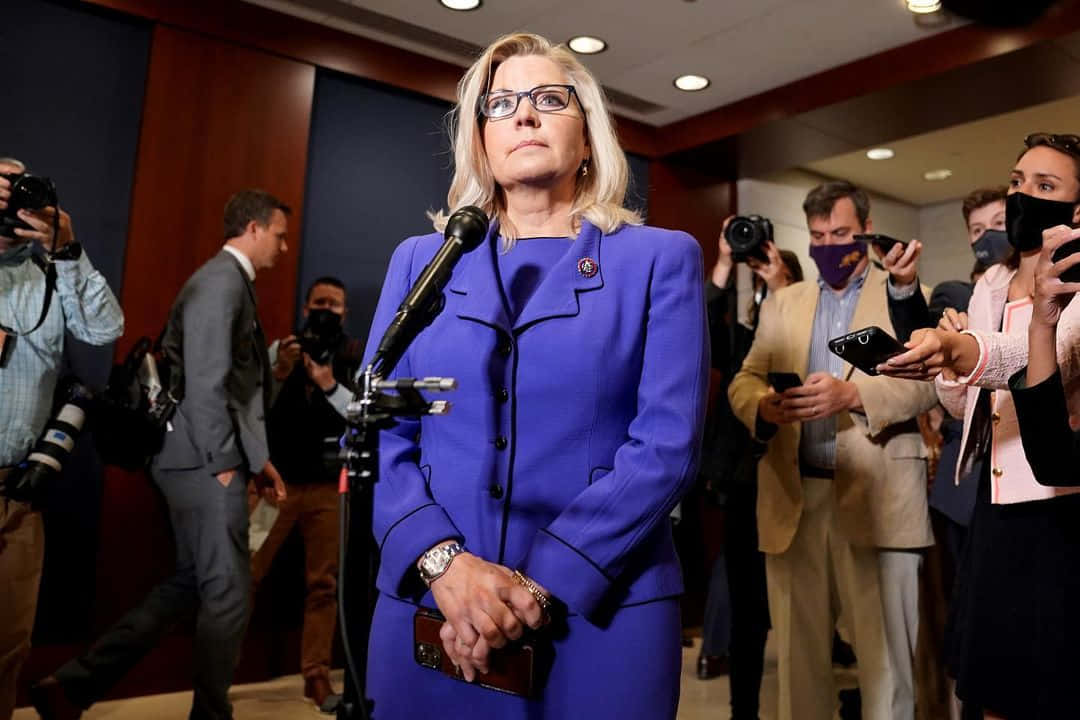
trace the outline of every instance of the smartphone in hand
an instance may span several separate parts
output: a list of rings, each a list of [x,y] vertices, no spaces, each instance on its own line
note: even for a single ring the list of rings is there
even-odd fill
[[[828,345],[830,350],[855,367],[872,376],[878,375],[876,366],[907,350],[900,342],[878,326],[870,326],[849,334],[829,340]]]
[[[892,237],[883,234],[873,233],[864,233],[862,234],[856,234],[852,237],[857,241],[861,241],[875,245],[881,249],[883,253],[887,254],[896,244],[905,247],[907,243]]]
[[[778,394],[792,388],[801,386],[803,383],[802,379],[796,373],[790,372],[768,372],[767,377],[768,383]]]

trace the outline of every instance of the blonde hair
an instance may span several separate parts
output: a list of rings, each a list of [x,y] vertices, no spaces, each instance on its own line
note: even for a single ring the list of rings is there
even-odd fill
[[[478,108],[480,96],[487,91],[490,80],[501,63],[514,56],[540,56],[550,60],[562,68],[575,88],[585,119],[586,135],[591,151],[587,175],[578,175],[571,215],[572,228],[577,232],[584,218],[609,235],[624,224],[642,224],[640,213],[623,206],[630,175],[626,157],[618,141],[614,125],[599,83],[565,46],[552,44],[546,39],[535,34],[517,33],[503,36],[492,43],[465,73],[458,85],[458,105],[447,115],[455,166],[446,204],[451,211],[465,205],[478,206],[498,225],[504,240],[503,251],[510,250],[517,237],[517,231],[507,216],[504,196],[492,173],[483,144]],[[443,232],[449,216],[446,210],[428,214],[436,230]]]

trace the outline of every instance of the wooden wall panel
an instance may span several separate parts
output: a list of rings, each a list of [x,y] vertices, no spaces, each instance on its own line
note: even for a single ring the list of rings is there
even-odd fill
[[[157,333],[163,325],[174,296],[188,276],[222,246],[222,212],[229,195],[246,187],[262,187],[294,208],[290,221],[290,248],[273,270],[258,275],[259,312],[269,338],[284,335],[292,323],[310,121],[316,72],[314,67],[162,26],[155,27],[134,191],[122,300],[127,316],[127,336],[119,352],[127,351],[136,336]]]

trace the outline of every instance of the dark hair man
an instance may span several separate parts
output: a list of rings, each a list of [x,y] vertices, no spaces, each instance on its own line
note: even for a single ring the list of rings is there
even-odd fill
[[[817,282],[797,283],[772,294],[762,306],[755,340],[728,392],[734,414],[767,449],[758,466],[758,531],[765,556],[770,614],[778,645],[779,720],[827,720],[832,717],[836,696],[831,669],[833,631],[840,613],[832,598],[840,598],[857,658],[863,715],[867,720],[910,720],[915,715],[912,660],[917,627],[919,549],[933,544],[926,504],[926,465],[915,417],[936,404],[936,394],[890,378],[872,377],[855,370],[829,351],[827,340],[870,325],[890,327],[886,298],[887,274],[869,263],[866,246],[851,236],[872,230],[867,194],[848,182],[835,181],[814,188],[803,203],[810,232],[810,254],[821,273]],[[778,392],[769,386],[769,372],[793,372],[805,381],[802,386]]]
[[[301,533],[305,550],[306,590],[301,652],[301,670],[305,681],[304,694],[325,712],[334,712],[339,698],[331,688],[329,673],[336,620],[339,535],[337,481],[341,466],[338,441],[346,429],[344,414],[352,396],[353,380],[361,362],[362,348],[358,341],[347,338],[341,327],[347,312],[345,285],[335,277],[319,277],[308,289],[302,312],[305,322],[299,338],[292,335],[274,342],[269,349],[274,375],[275,397],[267,420],[271,458],[290,487],[289,497],[278,505],[280,511],[264,542],[252,558],[252,575],[256,586],[266,577],[276,553],[295,527]]]
[[[74,659],[31,689],[31,698],[43,718],[72,719],[100,698],[157,643],[163,632],[188,610],[197,607],[194,647],[194,696],[191,717],[201,720],[228,720],[233,714],[227,695],[247,624],[250,590],[246,478],[262,473],[274,484],[276,501],[285,500],[285,486],[269,458],[264,419],[270,390],[270,369],[264,336],[257,316],[254,283],[257,271],[271,268],[286,248],[288,206],[262,190],[243,190],[229,200],[224,211],[225,247],[190,277],[173,303],[162,344],[167,357],[182,362],[185,392],[166,433],[163,448],[152,464],[152,474],[168,505],[177,551],[175,574],[155,588],[79,658]]]
[[[95,345],[106,345],[122,335],[124,318],[116,297],[75,240],[70,215],[55,206],[38,211],[20,210],[17,216],[26,226],[15,226],[12,235],[0,235],[0,580],[5,598],[0,602],[0,720],[7,720],[13,715],[19,671],[29,650],[44,556],[45,540],[41,515],[26,501],[10,497],[17,466],[26,459],[48,421],[61,368],[67,331],[80,341]],[[11,181],[1,175],[15,175],[27,170],[21,161],[0,158],[0,212],[6,211],[11,197]],[[47,291],[47,272],[42,250],[49,255],[56,274],[55,293],[43,318],[42,311]]]

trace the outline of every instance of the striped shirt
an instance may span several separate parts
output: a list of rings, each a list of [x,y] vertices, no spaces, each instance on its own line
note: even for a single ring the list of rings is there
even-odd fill
[[[813,325],[812,337],[807,369],[807,375],[816,372],[826,372],[841,379],[843,371],[843,360],[828,349],[828,340],[848,333],[856,305],[869,270],[869,264],[862,274],[852,279],[848,285],[841,293],[837,293],[819,277],[819,298]],[[836,415],[826,418],[803,422],[800,445],[800,458],[804,464],[825,469],[835,469],[835,458],[837,423]]]
[[[8,351],[6,365],[0,369],[0,467],[14,465],[25,458],[47,422],[62,362],[66,330],[78,339],[93,345],[105,345],[122,336],[124,321],[120,306],[104,278],[92,265],[84,252],[78,260],[56,262],[57,285],[48,313],[42,325],[27,336],[7,337],[5,342],[14,344]],[[9,260],[0,264],[0,324],[24,333],[34,327],[40,315],[46,287],[45,274],[26,254],[9,251],[2,255]],[[17,257],[23,260],[12,265],[11,258]]]

